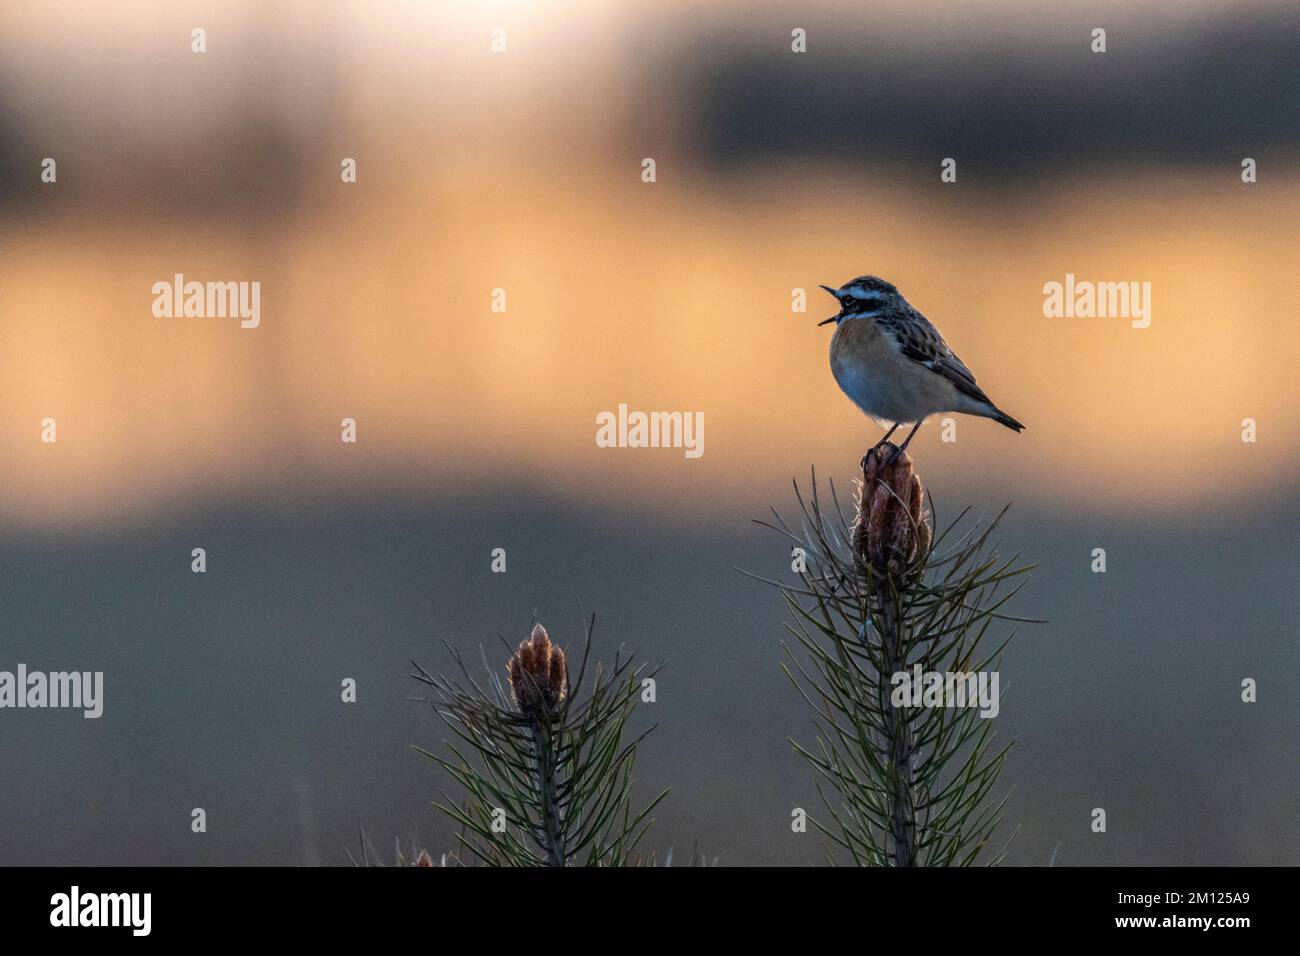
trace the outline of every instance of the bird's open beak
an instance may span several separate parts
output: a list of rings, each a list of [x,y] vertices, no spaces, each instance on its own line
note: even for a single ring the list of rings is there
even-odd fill
[[[838,299],[838,291],[830,287],[821,284],[819,287]],[[839,313],[836,314],[817,324],[820,326],[834,322],[838,317]]]

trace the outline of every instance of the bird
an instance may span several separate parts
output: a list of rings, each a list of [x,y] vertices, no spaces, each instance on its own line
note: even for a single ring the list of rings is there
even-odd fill
[[[832,373],[843,393],[880,426],[890,426],[874,449],[884,446],[901,424],[913,424],[911,431],[891,457],[891,461],[905,450],[924,420],[931,415],[950,411],[989,418],[1019,433],[1026,426],[998,408],[976,382],[974,375],[950,348],[933,324],[903,296],[892,283],[867,274],[838,287],[820,286],[837,299],[841,310],[817,325],[837,324],[829,348]]]

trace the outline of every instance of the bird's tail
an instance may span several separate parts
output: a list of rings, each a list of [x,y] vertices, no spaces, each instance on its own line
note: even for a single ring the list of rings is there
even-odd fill
[[[990,406],[991,411],[988,414],[989,417],[1001,424],[1017,432],[1022,431],[1025,427],[1023,424],[994,406]]]

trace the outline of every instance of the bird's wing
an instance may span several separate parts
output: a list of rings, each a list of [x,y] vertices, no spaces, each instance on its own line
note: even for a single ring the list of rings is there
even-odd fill
[[[976,383],[975,377],[944,340],[936,328],[920,313],[914,310],[909,315],[884,315],[876,318],[878,325],[891,338],[901,354],[906,358],[945,378],[959,391],[979,401],[992,404],[988,397]]]

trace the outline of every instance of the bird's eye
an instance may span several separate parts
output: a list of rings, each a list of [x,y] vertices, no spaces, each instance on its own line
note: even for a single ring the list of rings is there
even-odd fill
[[[854,296],[847,296],[842,299],[842,307],[847,310],[856,308],[858,301]]]

